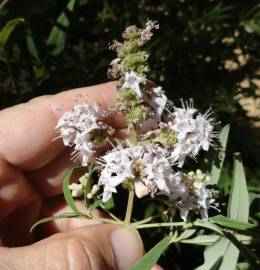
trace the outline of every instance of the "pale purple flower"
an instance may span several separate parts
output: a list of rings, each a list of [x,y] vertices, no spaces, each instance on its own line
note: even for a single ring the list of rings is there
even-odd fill
[[[129,72],[126,72],[125,75],[125,81],[122,87],[122,88],[129,89],[133,89],[140,98],[142,96],[141,87],[140,89],[140,84],[147,80],[143,77],[139,76],[133,71]]]
[[[104,185],[103,200],[104,201],[111,199],[112,193],[116,193],[116,187],[123,183],[129,183],[134,186],[136,195],[140,198],[149,194],[153,197],[158,190],[166,192],[169,192],[168,184],[173,178],[173,174],[170,163],[168,161],[165,157],[164,149],[161,152],[159,147],[154,145],[149,145],[147,146],[136,146],[123,149],[115,149],[104,156],[100,159],[100,163],[104,166],[99,179],[99,185]]]
[[[92,132],[99,130],[104,132],[108,127],[107,125],[101,122],[108,114],[97,105],[93,105],[85,104],[82,105],[76,104],[72,111],[68,112],[65,112],[63,116],[59,120],[56,129],[60,132],[60,136],[63,140],[64,145],[69,146],[74,146],[73,159],[78,158],[80,159],[83,166],[86,166],[92,157],[95,152],[95,145],[92,140]]]
[[[213,131],[214,127],[214,119],[209,117],[211,113],[209,110],[206,114],[202,115],[199,113],[195,118],[194,114],[197,113],[197,110],[193,108],[192,102],[184,104],[182,108],[174,107],[174,111],[172,114],[174,118],[173,122],[168,123],[169,127],[177,132],[177,143],[171,153],[171,158],[173,163],[178,165],[178,167],[182,167],[187,157],[195,158],[198,154],[201,149],[208,151],[209,146],[213,144],[213,140],[216,135]]]
[[[146,42],[150,40],[153,35],[153,32],[151,32],[155,29],[159,29],[159,23],[158,25],[157,21],[147,20],[146,25],[146,27],[141,31],[141,35],[139,43],[140,46],[144,45]]]
[[[162,114],[165,108],[167,102],[167,98],[162,89],[162,87],[156,87],[152,89],[152,96],[150,101],[149,102],[150,106],[154,109],[156,115],[157,121],[160,121],[161,119]]]
[[[214,201],[213,194],[215,191],[207,187],[210,178],[199,170],[197,170],[196,173],[192,172],[186,174],[182,172],[177,172],[174,176],[174,181],[170,181],[170,192],[165,194],[169,196],[170,202],[175,203],[177,202],[178,207],[180,210],[180,215],[183,220],[187,220],[188,215],[190,211],[201,214],[202,219],[208,219],[208,210],[212,205]]]

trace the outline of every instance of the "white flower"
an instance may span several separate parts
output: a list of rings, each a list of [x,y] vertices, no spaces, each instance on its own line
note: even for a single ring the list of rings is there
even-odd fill
[[[167,98],[164,94],[161,87],[157,87],[152,89],[152,97],[149,103],[154,110],[156,115],[157,121],[159,121],[161,120],[161,116],[163,112],[167,102]]]
[[[85,104],[81,105],[77,104],[71,112],[65,112],[63,116],[59,120],[56,129],[60,131],[60,136],[63,140],[64,145],[69,146],[74,146],[75,151],[72,153],[73,159],[80,158],[82,165],[86,166],[91,158],[95,152],[95,144],[93,141],[93,132],[100,131],[100,133],[104,133],[108,127],[107,125],[101,122],[108,114],[99,107],[100,106]]]
[[[142,93],[140,87],[140,83],[144,82],[146,79],[143,77],[139,76],[133,71],[129,72],[126,72],[125,75],[125,81],[122,87],[123,88],[129,89],[133,89],[140,98],[142,95]]]
[[[136,195],[140,198],[149,194],[153,197],[158,190],[165,192],[169,192],[168,182],[173,179],[173,175],[170,163],[168,161],[164,156],[165,152],[155,145],[151,145],[147,146],[136,146],[118,150],[116,149],[101,158],[101,164],[104,163],[104,168],[101,172],[99,180],[99,185],[104,185],[103,201],[107,201],[111,198],[112,194],[116,192],[116,187],[124,182],[132,184],[134,187]]]
[[[199,114],[194,118],[194,114],[198,111],[192,107],[192,100],[189,104],[183,105],[183,108],[174,108],[173,116],[174,118],[174,122],[168,122],[169,127],[177,132],[177,143],[171,154],[172,162],[178,164],[178,167],[182,167],[187,157],[195,158],[198,154],[201,149],[207,151],[209,150],[209,146],[213,144],[213,140],[216,135],[213,131],[214,118],[209,118],[211,113],[210,110],[203,115]]]
[[[207,175],[203,173],[199,170],[197,170],[196,173],[192,172],[188,174],[184,174],[183,172],[177,172],[174,176],[174,181],[170,181],[170,191],[168,195],[171,202],[176,202],[180,210],[180,215],[183,220],[187,220],[188,215],[190,211],[197,213],[198,211],[201,215],[202,219],[208,219],[208,210],[211,206],[214,201],[213,196],[214,190],[207,188],[208,180],[209,180]]]
[[[146,26],[141,32],[141,36],[139,44],[141,46],[147,42],[149,40],[150,40],[153,35],[152,30],[155,29],[159,29],[159,24],[157,24],[157,21],[155,21],[147,20],[146,25]]]

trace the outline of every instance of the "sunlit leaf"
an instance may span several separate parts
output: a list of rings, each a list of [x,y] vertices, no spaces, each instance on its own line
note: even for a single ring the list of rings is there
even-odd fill
[[[240,230],[247,230],[257,226],[254,224],[252,224],[244,222],[240,222],[233,219],[230,219],[222,215],[218,215],[213,217],[212,218],[211,216],[210,221],[213,221],[212,222],[225,227]]]
[[[234,166],[233,177],[228,207],[228,217],[237,221],[246,222],[248,222],[249,210],[249,195],[248,193],[246,181],[245,174],[240,154],[235,154],[234,157]]]
[[[185,229],[184,232],[183,231],[177,239],[178,239],[178,242],[182,240],[186,239],[192,236],[196,231],[196,229]]]
[[[252,252],[243,244],[231,233],[229,232],[224,232],[225,236],[236,246],[244,257],[245,258],[246,258],[251,265],[252,267],[253,265],[254,269],[259,269],[260,267],[260,259]]]
[[[158,243],[147,253],[133,266],[127,269],[130,270],[150,270],[156,263],[162,254],[170,244],[172,239],[172,238],[171,234],[163,239]]]
[[[212,234],[210,235],[200,235],[190,239],[186,239],[179,241],[182,243],[190,244],[203,245],[211,245],[213,244],[221,238],[221,236],[216,234]]]
[[[222,234],[222,229],[218,226],[208,221],[204,220],[197,219],[193,224],[195,226],[206,228],[210,230],[214,231],[220,234],[221,236]]]
[[[244,171],[240,155],[236,154],[234,157],[234,168],[232,184],[228,207],[228,218],[226,218],[225,221],[229,218],[235,221],[243,223],[248,223],[249,207],[249,199]],[[226,270],[230,270],[235,269],[239,256],[239,250],[243,244],[238,241],[230,241],[230,236],[229,239],[222,237],[219,241],[210,246],[205,249],[204,254],[204,264],[197,268],[196,270],[206,270],[213,269]],[[225,231],[222,231],[222,234],[228,237]],[[236,239],[236,234],[232,235]],[[242,255],[246,255],[243,252]],[[232,223],[230,221],[229,225]],[[223,221],[223,219],[219,218]],[[231,226],[235,224],[233,223]]]
[[[222,270],[233,270],[235,269],[239,253],[238,249],[227,239],[223,237],[222,238],[212,245],[206,248],[204,252],[204,264],[195,269],[198,270],[211,270],[215,269]]]

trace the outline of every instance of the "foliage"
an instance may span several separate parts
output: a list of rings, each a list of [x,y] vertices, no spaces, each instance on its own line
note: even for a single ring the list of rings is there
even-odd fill
[[[26,101],[33,97],[45,94],[52,94],[66,89],[108,81],[105,74],[113,54],[108,49],[108,42],[120,34],[127,24],[143,24],[147,18],[157,19],[160,23],[160,29],[154,37],[151,43],[153,54],[151,61],[152,78],[165,88],[169,97],[175,100],[192,97],[202,110],[211,105],[216,113],[216,118],[224,124],[231,123],[225,162],[222,172],[219,167],[213,168],[214,179],[220,175],[219,187],[222,195],[221,208],[225,212],[226,207],[222,205],[231,191],[229,205],[231,209],[226,217],[215,216],[209,223],[215,226],[207,228],[208,224],[200,224],[195,236],[181,239],[165,252],[160,262],[167,270],[176,267],[183,269],[192,269],[203,263],[202,250],[189,244],[211,245],[205,252],[205,259],[212,250],[214,259],[220,258],[213,265],[224,265],[228,256],[238,269],[244,269],[252,261],[245,262],[235,246],[244,241],[241,232],[253,236],[255,232],[252,224],[258,224],[260,217],[258,178],[260,174],[256,169],[260,163],[259,154],[260,149],[258,120],[254,117],[250,117],[242,103],[245,98],[256,100],[259,94],[259,61],[260,9],[257,1],[205,1],[201,3],[194,1],[140,0],[123,1],[53,0],[39,1],[31,0],[19,1],[9,0],[0,11],[0,81],[1,108]],[[156,233],[149,230],[143,230],[142,235],[148,250],[167,235],[169,229],[158,228]],[[248,195],[251,203],[250,212],[248,204],[239,204],[248,200],[244,180],[244,173],[240,160],[235,160],[236,167],[232,182],[232,153],[237,151],[242,153],[247,176]],[[148,202],[140,205],[153,215],[160,213],[160,206]],[[251,239],[250,247],[256,255],[259,248]],[[97,201],[93,208],[102,206],[101,202]],[[246,257],[247,250],[242,249],[241,254]],[[226,230],[237,231],[230,236]],[[226,231],[223,235],[219,233],[218,229]],[[192,256],[193,260],[186,260],[187,256]],[[239,209],[243,210],[242,221]],[[223,147],[226,139],[223,135]],[[206,230],[208,235],[201,234]],[[67,215],[73,217],[74,212]],[[214,233],[208,233],[215,228]],[[68,194],[66,199],[71,201]],[[137,217],[139,212],[135,209]]]

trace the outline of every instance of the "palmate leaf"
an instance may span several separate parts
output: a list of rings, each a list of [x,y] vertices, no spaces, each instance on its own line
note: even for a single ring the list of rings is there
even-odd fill
[[[236,268],[237,263],[239,256],[239,251],[243,245],[243,250],[242,255],[249,255],[250,253],[245,253],[245,249],[243,244],[237,240],[235,242],[236,234],[232,234],[232,241],[230,241],[231,237],[230,237],[223,231],[224,236],[218,241],[212,245],[206,248],[204,252],[204,264],[197,268],[196,270],[206,270],[213,269],[228,270],[232,270]],[[228,208],[228,218],[224,219],[226,221],[230,219],[243,224],[248,222],[249,208],[249,199],[245,176],[245,175],[240,155],[235,153],[234,158],[234,168],[232,184],[229,201]],[[250,257],[250,261],[252,261],[254,257]],[[229,225],[233,222],[229,222]],[[216,219],[219,221],[219,218]],[[221,220],[223,221],[223,217]],[[235,224],[233,223],[231,226]],[[228,237],[229,239],[225,238]]]
[[[24,23],[24,19],[20,18],[16,18],[6,23],[6,24],[2,29],[0,33],[0,54],[2,53],[9,38],[11,34],[14,30],[19,24]]]
[[[47,41],[47,45],[53,47],[52,55],[56,56],[60,54],[63,50],[65,46],[66,35],[64,31],[65,30],[60,28],[67,28],[69,25],[69,21],[65,13],[66,12],[62,12],[58,18],[56,23],[62,27],[56,26],[54,26],[51,31]],[[76,1],[77,0],[70,0],[68,3],[67,8],[69,11],[73,11]]]
[[[213,163],[210,175],[211,178],[210,183],[213,184],[217,184],[219,180],[225,157],[227,143],[230,127],[231,126],[227,125],[222,128],[222,129],[219,136],[220,150],[218,160],[218,164],[214,163],[216,162]]]
[[[130,270],[150,270],[156,263],[160,257],[161,255],[171,243],[172,237],[170,234],[169,236],[167,236],[159,242],[145,255],[133,266],[127,269]]]

